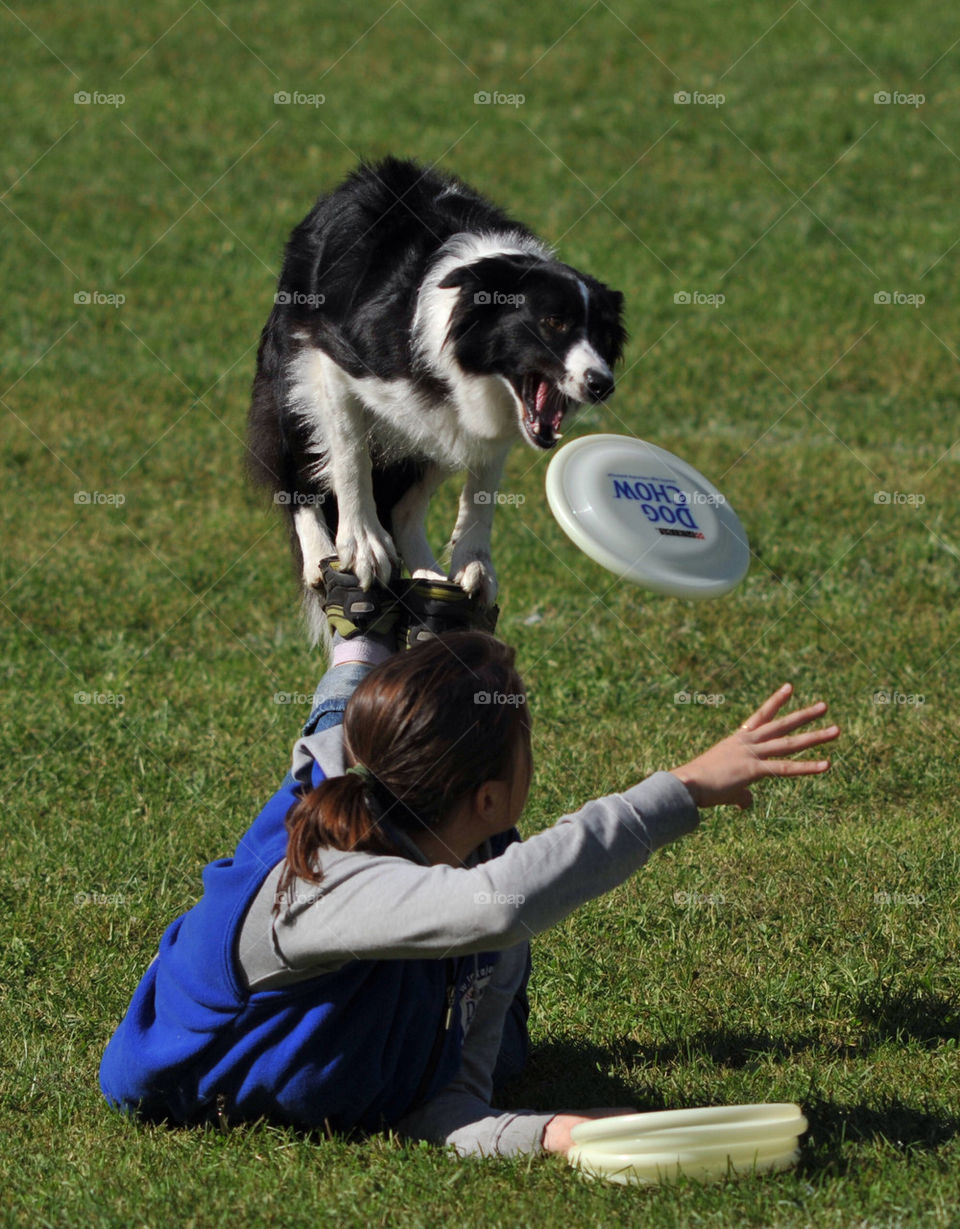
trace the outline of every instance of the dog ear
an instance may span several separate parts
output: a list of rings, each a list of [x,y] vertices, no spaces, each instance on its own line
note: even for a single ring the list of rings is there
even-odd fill
[[[445,289],[466,286],[496,288],[509,292],[533,267],[542,262],[539,257],[518,253],[497,253],[464,265],[456,266],[438,283],[438,288]]]
[[[469,265],[460,265],[454,267],[437,285],[439,289],[457,288],[467,285],[481,285],[481,280],[473,266]]]
[[[608,310],[619,317],[622,315],[624,300],[624,295],[619,291],[603,286],[605,292],[608,299]]]

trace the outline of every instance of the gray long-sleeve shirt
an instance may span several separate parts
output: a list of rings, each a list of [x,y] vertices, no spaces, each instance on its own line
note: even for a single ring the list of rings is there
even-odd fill
[[[424,1106],[408,1115],[396,1127],[401,1134],[450,1144],[461,1154],[506,1155],[540,1150],[543,1130],[553,1113],[501,1112],[491,1108],[492,1076],[500,1047],[504,1018],[522,978],[529,938],[551,927],[584,902],[618,886],[646,862],[654,851],[696,828],[699,813],[684,785],[670,773],[658,772],[627,791],[590,802],[549,829],[510,846],[495,859],[481,846],[465,868],[429,864],[413,842],[391,828],[404,853],[400,857],[329,849],[321,851],[323,882],[316,885],[299,880],[277,916],[272,912],[282,863],[272,869],[248,911],[239,938],[239,964],[251,990],[276,989],[335,970],[351,959],[435,959],[498,950],[503,954],[482,991],[467,1031],[458,1076]],[[294,748],[293,771],[298,780],[308,783],[314,760],[329,778],[344,772],[341,729],[336,727],[299,741]]]

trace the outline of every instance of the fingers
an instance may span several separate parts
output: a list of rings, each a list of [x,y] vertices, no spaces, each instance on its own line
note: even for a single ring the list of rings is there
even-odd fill
[[[814,719],[822,716],[827,710],[827,703],[821,700],[807,707],[785,715],[777,720],[766,723],[755,731],[764,739],[767,739],[789,733]]]
[[[771,720],[776,714],[792,693],[792,684],[786,683],[768,697],[766,701],[742,724],[741,729],[752,731]]]
[[[752,750],[759,757],[764,759],[794,754],[820,744],[836,739],[840,733],[839,727],[834,725],[790,737],[766,740],[755,745]]]
[[[811,760],[771,760],[764,762],[764,770],[766,775],[773,776],[789,776],[819,774],[828,771],[830,767],[830,760],[817,761]]]

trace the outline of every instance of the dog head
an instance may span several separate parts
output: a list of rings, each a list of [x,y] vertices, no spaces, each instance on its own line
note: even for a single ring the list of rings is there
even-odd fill
[[[626,334],[622,321],[623,296],[594,279],[556,261],[531,254],[496,253],[453,268],[437,283],[439,289],[458,289],[445,340],[462,370],[472,375],[498,376],[507,384],[515,402],[521,434],[532,447],[547,450],[558,442],[564,417],[579,404],[605,401],[614,390],[613,367],[621,356]]]

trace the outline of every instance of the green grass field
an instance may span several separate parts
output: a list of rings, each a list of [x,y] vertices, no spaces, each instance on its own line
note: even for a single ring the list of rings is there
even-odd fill
[[[0,970],[0,1180],[3,1223],[58,1226],[284,1224],[306,1215],[339,1225],[943,1226],[960,1224],[960,999],[956,793],[960,558],[958,360],[960,21],[947,2],[639,3],[611,0],[492,6],[469,0],[363,6],[176,3],[71,5],[0,7],[5,53],[0,231],[3,283],[0,382],[3,834]],[[504,1103],[539,1108],[629,1103],[645,1108],[784,1099],[802,1102],[812,1123],[797,1170],[777,1177],[646,1190],[584,1183],[559,1159],[458,1163],[429,1146],[313,1139],[259,1124],[222,1133],[136,1128],[106,1109],[95,1082],[100,1055],[167,923],[197,899],[201,866],[229,851],[281,777],[321,664],[304,643],[281,521],[244,484],[241,443],[255,351],[289,228],[361,157],[392,151],[439,163],[473,182],[626,297],[631,339],[613,403],[584,413],[578,431],[630,431],[683,454],[722,487],[746,526],[755,553],[748,579],[729,598],[699,606],[628,589],[575,552],[543,500],[544,457],[516,448],[495,530],[503,622],[530,687],[538,765],[525,831],[708,746],[787,678],[804,702],[823,695],[844,732],[827,778],[759,787],[753,812],[709,812],[699,832],[534,943],[533,1061]],[[452,524],[453,486],[431,511],[437,542]],[[523,95],[523,101],[475,104],[477,91]],[[276,105],[277,91],[324,98]]]

